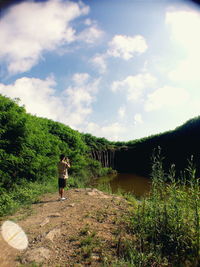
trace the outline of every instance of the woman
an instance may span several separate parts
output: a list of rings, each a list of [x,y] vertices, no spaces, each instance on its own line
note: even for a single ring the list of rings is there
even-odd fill
[[[60,161],[58,163],[58,182],[59,190],[60,200],[64,200],[67,199],[63,196],[64,194],[64,189],[66,186],[66,181],[68,178],[68,168],[70,168],[70,166],[69,159],[62,154],[61,156],[60,154]]]

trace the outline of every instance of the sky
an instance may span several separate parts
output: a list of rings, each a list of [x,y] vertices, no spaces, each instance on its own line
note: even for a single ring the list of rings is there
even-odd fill
[[[20,105],[24,105],[28,113],[63,123],[80,132],[87,133],[113,141],[127,141],[145,137],[174,129],[192,118],[200,115],[200,7],[192,1],[182,0],[84,0],[80,1],[66,0],[28,0],[26,1],[11,1],[1,9],[0,32],[0,94],[10,97],[20,99]]]

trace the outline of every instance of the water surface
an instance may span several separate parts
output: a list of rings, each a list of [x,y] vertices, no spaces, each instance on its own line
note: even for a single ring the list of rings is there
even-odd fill
[[[120,191],[132,193],[137,197],[141,197],[149,193],[151,185],[151,181],[149,178],[133,174],[123,173],[119,173],[115,175],[110,175],[99,178],[96,182],[96,183],[101,189],[101,186],[106,185],[110,187],[113,194],[114,193]]]

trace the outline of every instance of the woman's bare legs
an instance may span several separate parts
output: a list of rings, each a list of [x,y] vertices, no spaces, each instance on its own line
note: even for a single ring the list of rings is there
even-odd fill
[[[64,188],[59,188],[59,194],[61,198],[63,198],[64,190]]]

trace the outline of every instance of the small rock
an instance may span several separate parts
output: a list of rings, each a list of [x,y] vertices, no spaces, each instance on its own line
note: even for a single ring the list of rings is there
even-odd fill
[[[91,256],[92,260],[99,261],[100,259],[101,258],[97,255],[93,255]]]
[[[40,227],[42,227],[48,223],[49,223],[49,218],[48,217],[46,218],[45,219],[40,225]]]
[[[112,196],[107,195],[103,192],[95,188],[93,189],[91,190],[93,191],[89,191],[88,190],[87,195],[92,196],[98,196],[96,197],[107,199],[111,197]]]
[[[96,192],[90,191],[92,192],[87,192],[87,195],[92,196],[96,196],[97,195]]]
[[[71,207],[74,207],[75,205],[75,203],[72,203],[67,206]]]
[[[80,192],[82,190],[79,189],[75,189],[75,192]]]
[[[90,188],[85,188],[86,191],[92,191],[94,189]]]
[[[53,241],[53,240],[56,235],[60,235],[61,234],[60,229],[55,229],[51,230],[46,236],[46,239],[48,239],[52,241]]]
[[[43,247],[39,247],[41,248],[36,248],[28,251],[26,254],[26,259],[28,262],[32,262],[41,263],[50,258],[50,250]]]
[[[101,193],[103,192],[95,188],[92,189],[93,192]]]

